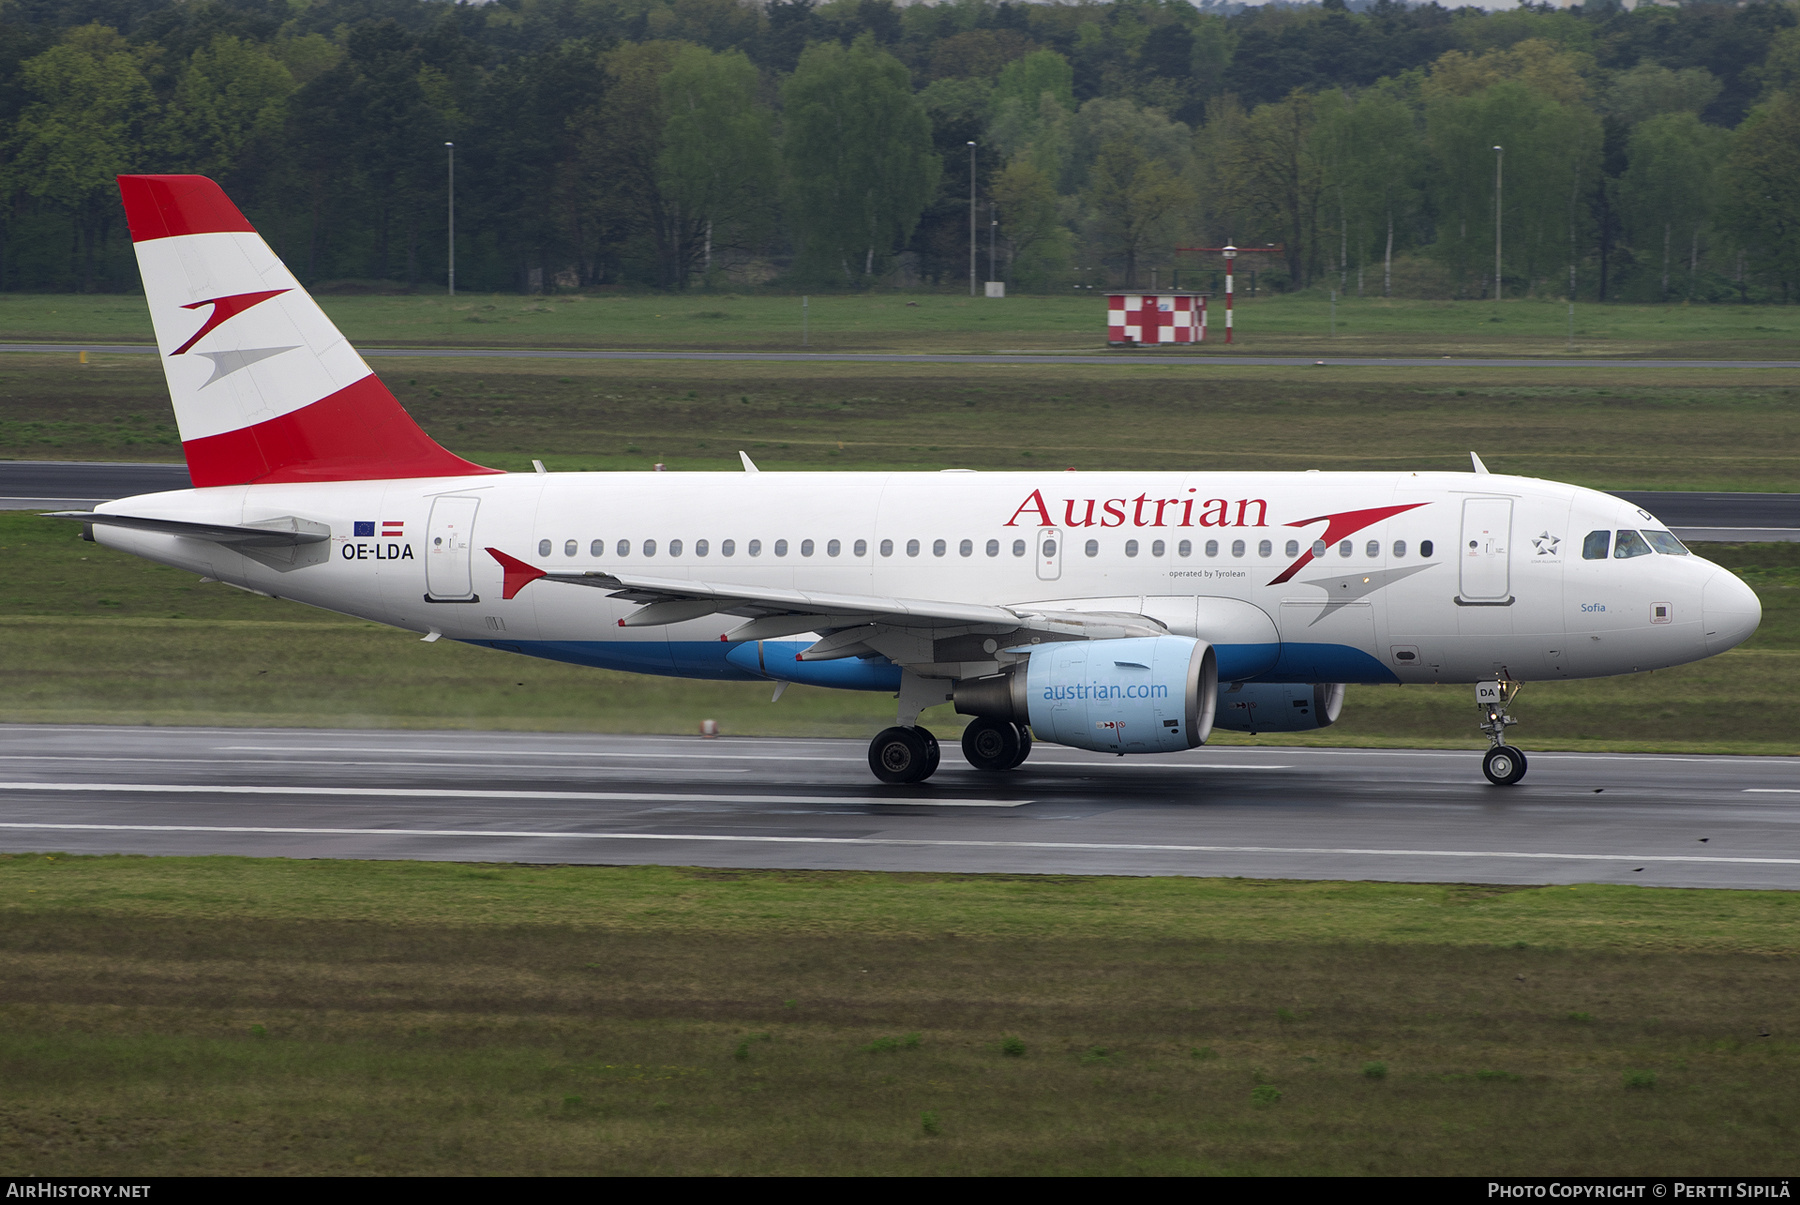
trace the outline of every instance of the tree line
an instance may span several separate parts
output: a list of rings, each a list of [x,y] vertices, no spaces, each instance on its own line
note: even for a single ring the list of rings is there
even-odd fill
[[[972,194],[979,270],[1024,289],[1209,282],[1220,261],[1182,249],[1226,244],[1279,249],[1257,266],[1269,287],[1451,297],[1531,294],[1673,301],[1790,300],[1800,285],[1800,7],[1792,0],[1482,11],[1395,2],[1242,5],[1180,0],[951,0],[902,6],[879,0],[0,0],[0,290],[131,289],[136,279],[112,177],[121,172],[202,172],[220,181],[304,281],[339,288],[435,287],[446,278],[449,146],[455,146],[457,282],[473,290],[951,286],[969,279]]]

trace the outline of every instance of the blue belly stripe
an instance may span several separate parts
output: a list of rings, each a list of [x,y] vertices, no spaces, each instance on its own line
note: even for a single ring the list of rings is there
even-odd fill
[[[840,689],[893,692],[899,689],[901,668],[885,658],[801,662],[793,659],[810,641],[762,641],[760,664],[757,642],[735,644],[699,641],[505,641],[473,640],[464,643],[568,663],[637,673],[714,680],[779,680]],[[1398,681],[1396,674],[1367,652],[1340,644],[1260,644],[1216,645],[1220,680],[1295,683],[1335,682],[1389,684]]]

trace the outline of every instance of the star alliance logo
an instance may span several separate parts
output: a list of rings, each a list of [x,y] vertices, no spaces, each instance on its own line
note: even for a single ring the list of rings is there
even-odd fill
[[[1558,554],[1558,548],[1561,539],[1552,535],[1546,530],[1540,536],[1533,539],[1533,543],[1537,550],[1537,555],[1544,556],[1554,556]]]

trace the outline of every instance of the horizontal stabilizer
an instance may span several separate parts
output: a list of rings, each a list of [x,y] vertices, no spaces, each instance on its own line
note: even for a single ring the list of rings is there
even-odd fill
[[[53,512],[42,516],[77,521],[90,525],[103,525],[158,532],[205,540],[234,547],[255,548],[290,548],[327,542],[332,538],[329,526],[322,523],[290,516],[248,525],[228,525],[93,512]]]

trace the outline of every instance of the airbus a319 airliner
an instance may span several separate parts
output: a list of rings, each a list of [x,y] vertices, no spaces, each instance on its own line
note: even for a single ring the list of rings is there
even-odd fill
[[[1715,655],[1748,639],[1762,618],[1757,596],[1731,573],[1691,553],[1652,515],[1603,492],[1486,472],[1396,472],[761,473],[634,473],[504,473],[467,462],[436,444],[413,421],[216,184],[197,176],[125,176],[119,182],[194,489],[127,498],[75,514],[99,543],[244,588],[467,644],[584,665],[697,678],[802,683],[896,695],[897,722],[870,742],[870,768],[886,783],[921,782],[939,766],[939,742],[916,722],[923,708],[947,702],[969,717],[962,750],[977,769],[1003,772],[1022,763],[1035,740],[1126,755],[1200,747],[1215,727],[1259,733],[1320,729],[1338,719],[1346,684],[1475,684],[1487,779],[1505,786],[1524,776],[1527,758],[1507,741],[1507,706],[1519,683],[1646,671]]]

